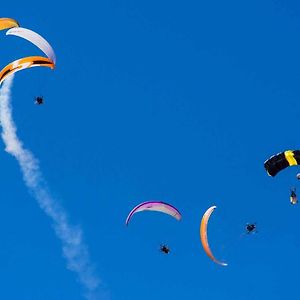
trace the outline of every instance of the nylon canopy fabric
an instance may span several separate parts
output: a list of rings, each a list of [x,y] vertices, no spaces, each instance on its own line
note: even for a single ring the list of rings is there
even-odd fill
[[[14,27],[19,27],[19,23],[15,20],[11,18],[0,18],[0,30],[3,30],[8,29]]]
[[[133,215],[138,212],[147,211],[155,211],[164,213],[169,215],[173,217],[179,221],[182,217],[179,211],[173,206],[167,203],[159,201],[147,201],[149,202],[144,202],[140,204],[133,208],[126,219],[126,225],[128,225]]]
[[[13,28],[9,29],[6,33],[6,35],[12,35],[20,37],[30,42],[36,46],[43,52],[44,52],[49,59],[55,64],[56,62],[56,56],[54,51],[50,44],[40,35],[37,33],[31,30],[25,28],[19,27],[15,28]]]
[[[264,162],[264,166],[268,174],[268,175],[273,177],[277,175],[277,173],[290,166],[299,165],[300,163],[300,150],[286,150],[270,157],[269,159]]]
[[[29,56],[31,57],[26,57],[16,60],[9,64],[1,70],[0,75],[0,86],[4,80],[10,75],[14,74],[15,72],[20,71],[24,69],[35,67],[48,67],[52,69],[56,68],[55,67],[54,63],[49,59],[45,57],[37,56]]]
[[[212,206],[205,212],[202,218],[200,225],[200,236],[201,242],[205,252],[210,258],[212,260],[216,263],[223,266],[227,266],[229,264],[220,261],[215,258],[209,246],[207,234],[207,228],[208,222],[213,211],[215,210],[216,206]]]

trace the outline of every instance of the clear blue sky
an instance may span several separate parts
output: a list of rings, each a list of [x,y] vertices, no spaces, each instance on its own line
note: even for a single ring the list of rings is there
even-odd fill
[[[13,90],[14,116],[21,139],[40,161],[41,168],[53,194],[67,210],[71,223],[81,225],[96,270],[112,300],[143,300],[188,299],[227,300],[296,299],[298,295],[300,207],[289,204],[289,189],[293,186],[300,187],[295,177],[298,168],[290,168],[273,179],[267,176],[263,167],[264,159],[284,149],[300,149],[299,120],[300,100],[300,5],[297,0],[242,1],[238,0],[186,1],[151,0],[65,2],[61,1],[42,2],[29,0],[24,2],[4,1],[1,6],[1,17],[13,17],[24,27],[37,31],[51,43],[57,54],[57,68],[53,71],[41,67],[16,73]],[[49,220],[26,190],[16,161],[5,152],[1,141],[0,160],[1,164],[0,181],[1,192],[0,213],[0,265],[1,299],[32,300],[83,299],[81,287],[74,273],[67,270],[60,243],[55,236]],[[182,212],[183,221],[177,222],[168,216],[156,213],[137,214],[127,229],[124,224],[128,213],[135,204],[152,199],[170,202]],[[25,41],[0,32],[1,67],[22,56],[41,54],[34,46]],[[228,262],[228,268],[217,266],[205,255],[199,240],[199,222],[204,211],[213,204],[218,206],[209,224],[210,244],[217,258]],[[254,221],[258,224],[258,235],[243,236],[245,223]],[[167,257],[158,252],[159,243],[167,242],[172,251]],[[34,106],[34,95],[44,95],[45,105]]]

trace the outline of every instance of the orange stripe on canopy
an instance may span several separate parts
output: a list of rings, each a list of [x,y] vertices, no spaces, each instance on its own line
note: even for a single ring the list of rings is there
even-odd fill
[[[200,226],[200,237],[203,248],[206,253],[214,262],[223,266],[227,266],[227,263],[221,262],[216,259],[213,254],[209,246],[207,235],[207,227],[209,219],[216,206],[212,206],[205,212],[202,218]]]
[[[31,57],[27,57],[16,60],[9,64],[1,70],[0,75],[0,84],[10,75],[11,75],[18,71],[29,68],[36,67],[48,67],[52,69],[56,68],[55,67],[54,63],[49,59],[45,57],[37,56],[29,56]]]
[[[10,18],[0,18],[0,30],[3,30],[8,29],[14,27],[19,27],[19,23],[15,20]]]

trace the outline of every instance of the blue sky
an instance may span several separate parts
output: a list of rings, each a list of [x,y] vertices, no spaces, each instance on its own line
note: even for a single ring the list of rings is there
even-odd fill
[[[298,287],[295,283],[300,265],[297,255],[300,247],[299,226],[299,206],[290,206],[289,189],[294,186],[300,188],[296,178],[297,168],[289,168],[274,178],[267,177],[263,167],[263,161],[273,154],[286,149],[299,149],[298,139],[300,82],[300,4],[295,0],[283,1],[167,1],[86,1],[70,5],[55,0],[50,2],[27,1],[19,4],[9,1],[2,3],[1,16],[16,18],[23,27],[37,31],[51,43],[57,54],[57,69],[36,68],[16,73],[12,92],[13,112],[19,135],[25,145],[37,157],[52,194],[67,211],[72,224],[81,226],[97,274],[103,283],[103,288],[112,300],[184,299],[231,300],[289,299],[298,295]],[[25,187],[16,161],[5,152],[2,141],[0,183],[2,198],[0,209],[0,264],[1,298],[30,300],[83,299],[83,291],[75,274],[67,270],[60,243],[53,231],[50,220],[40,209]],[[147,213],[136,215],[127,229],[124,224],[127,214],[137,203],[153,199],[173,203],[183,214],[181,223],[159,213]],[[3,67],[13,60],[28,55],[40,54],[39,50],[27,42],[0,32],[1,63]],[[199,224],[203,213],[210,205],[218,205],[209,224],[210,245],[217,258],[229,262],[227,269],[216,265],[205,255],[199,240]],[[258,235],[243,236],[245,223],[254,221],[258,224]],[[167,257],[158,252],[159,243],[167,242],[172,251]],[[45,97],[45,106],[35,106],[33,97],[40,94]]]

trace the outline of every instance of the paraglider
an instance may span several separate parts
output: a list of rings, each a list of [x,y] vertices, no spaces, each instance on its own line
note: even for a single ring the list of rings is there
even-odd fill
[[[0,18],[0,30],[3,30],[8,29],[14,27],[19,27],[19,23],[15,20],[11,18]]]
[[[277,173],[286,168],[290,166],[299,165],[300,163],[300,150],[288,150],[274,155],[264,162],[264,166],[269,176],[270,176],[274,177]]]
[[[167,203],[159,201],[147,201],[149,202],[144,202],[140,204],[133,208],[129,214],[126,219],[126,225],[128,225],[133,215],[138,212],[147,211],[155,211],[164,213],[169,215],[173,217],[179,221],[180,219],[181,221],[181,215],[179,211],[173,206]]]
[[[56,68],[55,67],[54,63],[48,58],[43,57],[39,56],[32,56],[30,57],[26,57],[16,60],[9,64],[1,70],[0,75],[0,85],[1,85],[3,81],[7,78],[7,76],[11,75],[18,71],[28,68],[37,67],[48,67],[52,69]]]
[[[222,262],[216,259],[213,254],[209,246],[207,235],[207,227],[209,219],[216,206],[212,206],[205,212],[202,218],[200,226],[200,237],[203,248],[206,253],[214,262],[223,266],[227,266],[227,263]]]
[[[165,254],[169,254],[170,250],[170,249],[166,244],[165,246],[164,244],[160,246],[160,251]]]
[[[246,229],[246,233],[248,234],[252,233],[257,232],[256,229],[256,224],[254,223],[251,224],[247,223],[245,229]]]
[[[292,188],[294,189],[291,189],[290,199],[290,203],[294,205],[298,203],[296,192],[296,188]]]
[[[28,68],[40,66],[49,67],[52,69],[54,69],[56,61],[56,57],[53,49],[49,43],[41,36],[35,32],[31,30],[20,27],[16,21],[12,19],[2,18],[0,21],[0,29],[12,28],[7,31],[6,35],[14,35],[26,39],[32,43],[45,53],[48,57],[34,56],[26,57],[16,60],[9,64],[1,70],[0,75],[0,86],[6,77],[18,71]],[[13,29],[12,27],[17,27]]]
[[[43,52],[44,52],[49,59],[55,64],[56,62],[56,57],[53,49],[51,46],[42,36],[35,32],[31,30],[25,28],[19,27],[15,28],[13,28],[9,29],[6,33],[6,35],[12,35],[20,37],[27,40],[36,46]]]
[[[35,99],[35,104],[40,105],[44,103],[43,96],[37,96]]]

